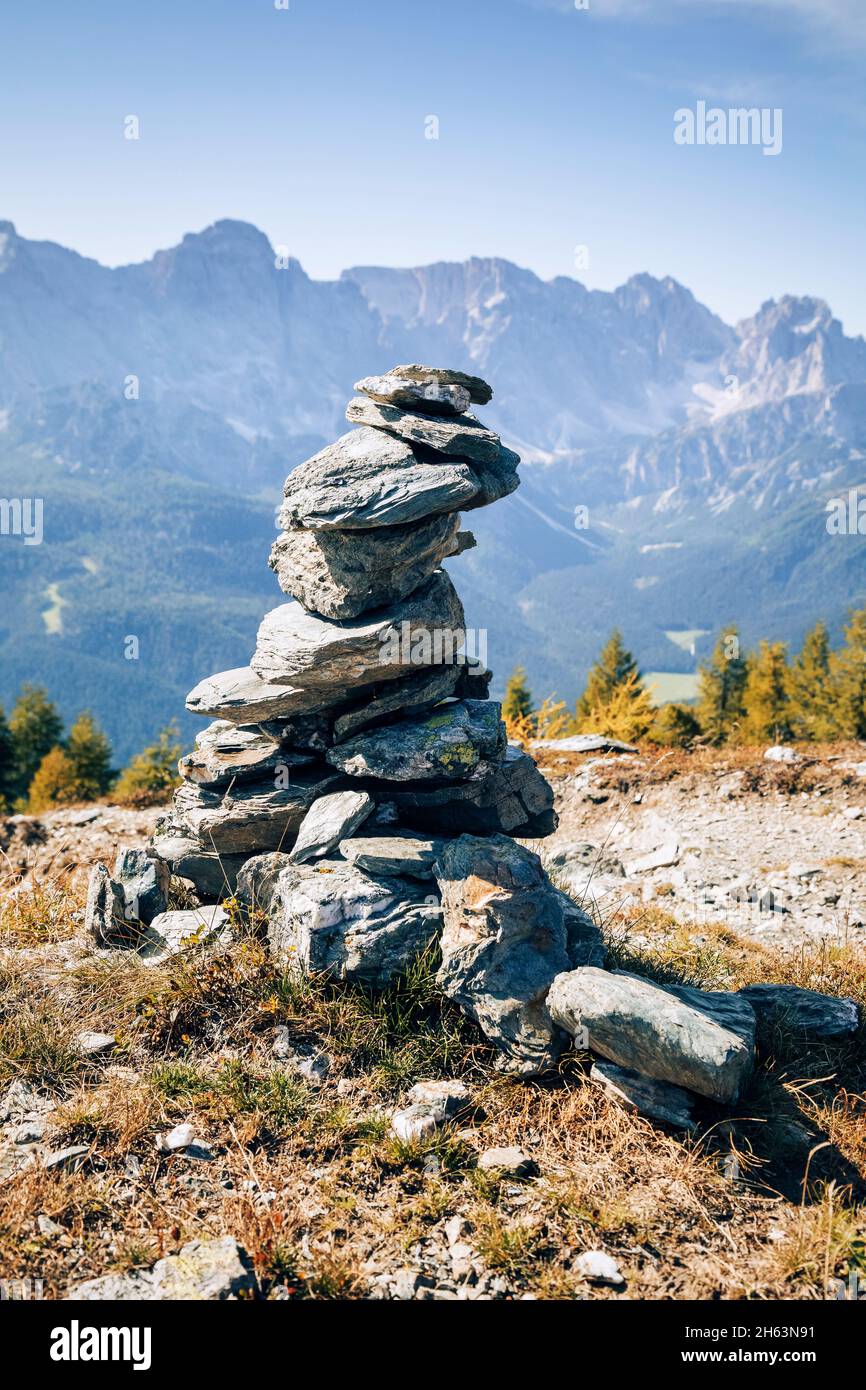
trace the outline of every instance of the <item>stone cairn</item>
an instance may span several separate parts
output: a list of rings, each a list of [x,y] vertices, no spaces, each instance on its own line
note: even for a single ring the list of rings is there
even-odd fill
[[[518,458],[467,409],[491,400],[489,385],[461,372],[411,365],[359,382],[346,414],[352,429],[290,474],[270,563],[290,600],[265,615],[250,666],[210,676],[190,692],[187,708],[212,720],[179,765],[184,781],[149,850],[121,853],[113,880],[101,864],[93,872],[86,922],[100,945],[127,945],[137,929],[143,958],[162,960],[193,934],[198,944],[223,937],[230,925],[219,900],[233,894],[265,916],[272,955],[292,968],[381,989],[439,938],[441,989],[481,1026],[504,1069],[524,1076],[544,1071],[570,1043],[598,1054],[590,1075],[622,1103],[679,1127],[691,1128],[696,1097],[733,1105],[753,1067],[757,1033],[781,1009],[806,1037],[824,1041],[850,1035],[859,1025],[856,1005],[804,991],[761,985],[730,993],[659,984],[606,966],[602,935],[589,916],[551,883],[537,854],[511,837],[538,840],[556,829],[552,791],[530,756],[507,743],[499,704],[487,698],[490,673],[465,653],[464,613],[442,561],[475,545],[471,534],[460,530],[460,512],[491,504],[516,489]],[[166,912],[169,873],[191,882],[203,907],[197,912]],[[447,1112],[451,1097],[423,1101]]]

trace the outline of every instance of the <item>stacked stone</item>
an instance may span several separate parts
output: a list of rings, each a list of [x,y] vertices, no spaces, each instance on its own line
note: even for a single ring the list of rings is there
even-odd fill
[[[499,705],[487,698],[490,673],[464,654],[464,613],[456,591],[441,563],[476,543],[460,526],[460,512],[491,504],[517,488],[519,458],[468,410],[493,396],[489,384],[461,372],[411,365],[358,382],[346,416],[353,428],[289,475],[270,563],[290,601],[266,614],[249,667],[209,676],[190,693],[187,708],[213,719],[179,767],[184,781],[154,839],[153,850],[206,901],[238,890],[272,910],[271,939],[277,954],[291,954],[306,967],[380,984],[409,962],[441,927],[441,909],[432,867],[445,841],[461,834],[542,837],[555,829],[552,791],[529,756],[507,744]]]

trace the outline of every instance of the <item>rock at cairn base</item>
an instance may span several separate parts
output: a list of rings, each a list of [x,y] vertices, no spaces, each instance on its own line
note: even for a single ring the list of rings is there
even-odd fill
[[[315,800],[300,825],[296,842],[289,856],[293,862],[301,863],[313,858],[321,857],[346,837],[351,836],[354,831],[374,811],[375,803],[366,792],[343,791],[330,794]]]
[[[463,835],[445,846],[434,869],[443,896],[442,964],[437,978],[445,993],[473,1016],[499,1053],[499,1064],[503,1069],[524,1074],[540,1073],[555,1062],[567,1041],[547,1010],[547,992],[556,977],[569,969],[566,931],[560,902],[536,854],[501,835],[485,839]]]

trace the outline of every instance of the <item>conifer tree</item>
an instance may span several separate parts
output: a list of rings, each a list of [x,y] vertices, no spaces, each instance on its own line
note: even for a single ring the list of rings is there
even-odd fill
[[[527,683],[526,673],[523,665],[518,665],[513,671],[507,683],[502,706],[502,717],[507,722],[521,720],[529,717],[533,711],[533,699]]]
[[[123,804],[156,804],[166,799],[179,782],[177,765],[181,752],[177,724],[173,721],[160,732],[156,743],[147,747],[133,758],[119,778],[113,791],[114,799]]]
[[[11,809],[16,796],[16,777],[14,739],[4,709],[0,705],[0,814],[8,813]]]
[[[740,641],[736,625],[730,624],[723,629],[708,661],[701,666],[699,672],[699,696],[695,711],[702,733],[711,743],[718,744],[728,739],[743,715],[743,697],[746,681],[746,661],[740,650]]]
[[[15,792],[17,797],[25,798],[33,778],[43,759],[61,740],[63,729],[62,720],[56,707],[49,699],[43,687],[25,684],[22,688],[12,712],[9,723],[15,746]]]
[[[831,657],[831,672],[833,691],[833,714],[838,737],[852,739],[866,739],[866,607],[852,612],[845,630],[845,641],[843,647]]]
[[[632,688],[636,689],[641,677],[635,659],[625,647],[619,630],[615,628],[589,673],[586,686],[576,705],[576,718],[579,725],[587,728],[587,721],[595,710],[607,707],[616,690],[634,676]]]
[[[91,800],[104,794],[108,789],[115,775],[111,767],[111,746],[107,736],[99,729],[90,711],[80,713],[72,726],[65,744],[65,750],[73,766],[79,800]]]
[[[787,664],[786,643],[761,640],[757,653],[751,654],[747,664],[747,676],[743,699],[744,715],[738,734],[739,741],[759,743],[784,741],[792,736],[789,695],[789,672]]]
[[[80,799],[74,764],[68,754],[59,746],[55,746],[42,759],[30,784],[26,807],[28,814],[37,815],[58,807],[76,802]]]
[[[838,701],[831,669],[831,650],[826,625],[820,621],[806,635],[801,649],[791,664],[789,680],[790,700],[790,721],[794,737],[803,740],[825,741],[838,736],[837,707]]]

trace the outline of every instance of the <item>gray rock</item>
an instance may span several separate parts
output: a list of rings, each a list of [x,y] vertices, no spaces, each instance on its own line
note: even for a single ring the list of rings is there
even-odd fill
[[[111,876],[106,866],[98,861],[90,871],[85,912],[85,933],[100,947],[127,945],[136,938],[137,924],[129,921],[126,916],[126,900],[123,888]]]
[[[620,1067],[609,1061],[602,1060],[594,1063],[589,1077],[603,1087],[607,1094],[627,1109],[682,1130],[693,1130],[695,1123],[693,1116],[694,1098],[690,1092],[664,1081],[650,1079],[630,1069]]]
[[[744,987],[739,992],[753,1009],[757,1017],[759,1029],[764,1033],[776,1024],[800,1040],[813,1043],[839,1041],[854,1035],[859,1028],[859,1013],[857,1003],[849,998],[834,997],[794,986],[767,984],[757,984]]]
[[[269,904],[270,924],[268,933],[272,954],[281,965],[312,974],[326,974],[338,980],[356,980],[380,989],[405,970],[435,937],[441,924],[441,908],[428,888],[401,880],[369,877],[344,861],[322,860],[310,865],[268,866],[277,879],[267,884],[258,879],[258,891]],[[242,877],[244,883],[256,880],[256,871],[251,866]]]
[[[487,701],[462,701],[440,705],[424,718],[397,722],[364,732],[331,748],[326,756],[328,762],[352,777],[371,777],[387,781],[458,781],[490,770],[503,759],[507,741],[499,703]]]
[[[566,950],[573,969],[585,966],[604,967],[606,956],[603,933],[588,914],[580,907],[562,890],[554,888],[562,909],[566,932]]]
[[[519,455],[502,445],[496,457],[486,462],[473,464],[473,469],[477,485],[476,495],[464,504],[464,509],[468,511],[492,504],[515,491],[519,485],[519,478],[517,470],[520,460]]]
[[[445,1123],[445,1117],[436,1110],[422,1104],[415,1104],[395,1112],[391,1119],[391,1128],[396,1137],[403,1143],[415,1143],[430,1137]]]
[[[278,684],[302,686],[305,692],[327,692],[326,698],[347,700],[354,688],[404,677],[421,668],[452,664],[464,640],[464,618],[462,606],[448,575],[438,570],[418,590],[395,606],[351,621],[341,622],[309,614],[298,602],[284,604],[268,613],[260,624],[252,667],[264,679]]]
[[[118,851],[114,868],[114,878],[121,887],[124,898],[124,915],[128,921],[148,924],[160,913],[167,910],[171,875],[167,865],[148,851],[134,848],[125,848]]]
[[[574,1261],[574,1271],[590,1282],[614,1286],[620,1286],[626,1282],[615,1260],[605,1252],[598,1250],[592,1250],[580,1254]]]
[[[486,697],[488,683],[479,672],[478,664],[455,663],[439,666],[422,667],[407,675],[374,687],[367,687],[368,697],[340,710],[334,719],[329,747],[335,742],[344,742],[361,729],[387,722],[397,715],[409,716],[424,713],[449,696],[479,698]]]
[[[471,397],[467,389],[460,384],[440,381],[429,375],[426,379],[395,371],[385,375],[369,377],[355,383],[354,388],[375,401],[388,405],[445,416],[456,416],[467,410],[471,402]]]
[[[229,942],[231,938],[229,916],[221,906],[216,905],[192,910],[173,910],[159,915],[144,932],[138,954],[146,966],[160,965],[181,952],[201,950]]]
[[[329,794],[314,801],[307,812],[299,828],[296,842],[290,854],[292,861],[300,863],[313,858],[322,857],[345,837],[351,836],[353,832],[374,810],[374,801],[367,793],[348,790]]]
[[[480,487],[471,466],[461,462],[426,461],[414,447],[378,429],[364,428],[350,431],[292,472],[286,481],[284,502],[279,514],[279,525],[286,530],[296,528],[353,530],[410,523],[438,513],[458,511],[474,498]]]
[[[95,1056],[111,1050],[116,1046],[116,1036],[91,1030],[83,1030],[76,1035],[76,1048],[83,1056]]]
[[[340,841],[339,852],[344,858],[365,873],[375,876],[387,876],[425,880],[433,879],[433,865],[446,841],[439,839],[421,839],[408,834],[364,836]]]
[[[188,1123],[181,1123],[166,1134],[157,1134],[156,1139],[156,1147],[159,1152],[166,1154],[186,1149],[195,1139],[195,1132],[193,1126]]]
[[[522,1074],[535,1074],[554,1064],[566,1041],[552,1020],[545,1002],[550,983],[569,966],[562,908],[537,855],[500,834],[485,839],[463,835],[445,846],[434,869],[442,894],[444,928],[441,942],[442,962],[437,978],[444,992],[472,1017],[499,1052],[500,1068]]]
[[[197,784],[210,787],[226,786],[235,782],[262,779],[282,767],[302,766],[313,761],[312,754],[287,749],[257,726],[240,726],[225,720],[217,720],[197,735],[195,741],[195,750],[179,760],[179,771],[184,778]]]
[[[487,404],[493,397],[493,388],[480,377],[457,370],[444,368],[436,368],[419,364],[405,364],[394,367],[390,374],[423,385],[435,384],[444,385],[457,385],[467,390],[471,402],[478,404]]]
[[[252,910],[267,915],[280,904],[278,894],[280,873],[293,863],[286,852],[273,852],[249,856],[238,875],[237,886],[237,898]]]
[[[348,404],[346,417],[351,425],[367,426],[383,430],[411,444],[427,447],[445,455],[482,463],[495,462],[499,456],[500,444],[499,436],[484,427],[473,415],[465,414],[455,418],[418,413],[363,397],[357,397]]]
[[[23,1121],[14,1128],[11,1135],[12,1142],[17,1145],[28,1145],[41,1142],[49,1130],[49,1123],[47,1119],[35,1116]]]
[[[454,1119],[466,1106],[470,1098],[469,1088],[460,1080],[432,1080],[417,1083],[408,1091],[407,1099],[410,1105],[423,1105],[441,1115],[443,1119]]]
[[[668,989],[629,974],[607,972],[591,966],[558,975],[548,993],[547,1004],[554,1021],[573,1034],[585,1028],[591,1049],[607,1059],[650,1078],[682,1086],[722,1103],[734,1103],[753,1068],[753,1050],[739,1032],[720,1023],[705,1008],[697,1009]]]
[[[74,1285],[66,1295],[66,1300],[151,1301],[169,1300],[176,1301],[234,1301],[243,1293],[253,1295],[257,1287],[250,1260],[243,1248],[230,1236],[218,1239],[191,1242],[182,1247],[178,1254],[161,1259],[149,1270],[136,1270],[126,1274],[110,1274]]]
[[[534,1160],[517,1146],[506,1146],[489,1148],[479,1156],[477,1167],[483,1171],[492,1171],[517,1178],[525,1178],[537,1173],[537,1166]]]
[[[215,850],[205,849],[197,839],[178,832],[169,821],[164,834],[158,829],[151,843],[154,854],[166,863],[173,875],[191,882],[199,896],[204,899],[229,897],[234,893],[238,874],[246,859],[246,855],[219,854]]]
[[[553,833],[558,822],[553,809],[553,791],[530,757],[509,745],[501,763],[488,773],[443,787],[430,787],[423,783],[411,785],[393,784],[388,791],[388,798],[396,806],[401,823],[433,833],[508,834],[526,838],[539,838]]]
[[[43,1165],[46,1170],[62,1169],[71,1172],[78,1171],[82,1166],[90,1151],[87,1145],[75,1145],[50,1153],[42,1158]]]
[[[273,545],[269,563],[276,573],[282,589],[296,598],[306,610],[330,618],[347,619],[400,601],[431,576],[445,558],[467,547],[458,538],[461,517],[456,512],[428,517],[406,526],[378,527],[363,531],[323,531],[296,529],[281,534]]]
[[[558,738],[544,738],[532,740],[532,747],[550,748],[562,752],[608,752],[639,753],[637,747],[606,736],[590,734],[582,734]]]
[[[310,692],[285,684],[273,683],[260,677],[251,667],[242,667],[214,674],[200,682],[187,696],[186,707],[191,713],[244,725],[260,722],[279,721],[297,714],[307,714],[329,703],[339,703],[343,693],[335,691],[331,702],[320,691]]]
[[[180,826],[195,839],[220,855],[235,855],[247,852],[290,847],[308,810],[316,799],[338,788],[341,782],[340,775],[319,765],[312,769],[302,768],[293,772],[288,787],[276,787],[273,782],[242,783],[224,792],[216,791],[185,783],[176,792],[174,798],[174,816]]]

